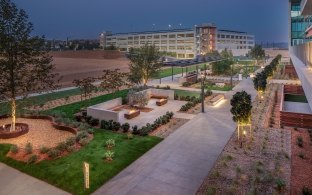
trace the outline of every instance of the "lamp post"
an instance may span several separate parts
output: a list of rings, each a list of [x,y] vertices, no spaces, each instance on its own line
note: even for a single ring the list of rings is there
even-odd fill
[[[201,97],[202,109],[202,113],[204,113],[205,112],[204,107],[204,101],[205,97],[204,92],[204,81],[205,75],[203,74],[201,74]]]

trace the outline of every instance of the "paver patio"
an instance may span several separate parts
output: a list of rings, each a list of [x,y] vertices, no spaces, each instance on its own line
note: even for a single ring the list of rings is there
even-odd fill
[[[235,129],[236,125],[232,120],[229,100],[236,91],[244,90],[252,94],[253,99],[256,95],[256,91],[253,88],[252,80],[248,77],[235,87],[234,91],[226,93],[227,100],[215,107],[206,107],[206,113],[200,114],[181,127],[163,141],[148,152],[116,176],[103,186],[97,190],[94,194],[119,194],[117,195],[130,194],[140,195],[147,194],[175,194],[184,195],[195,194],[202,182],[209,172],[217,158],[233,133]]]

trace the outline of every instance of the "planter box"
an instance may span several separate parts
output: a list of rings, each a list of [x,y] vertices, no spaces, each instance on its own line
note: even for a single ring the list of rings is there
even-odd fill
[[[167,104],[168,100],[169,99],[159,99],[161,100],[157,100],[156,103],[157,106],[161,106]]]
[[[136,117],[140,115],[140,110],[136,110],[134,111],[130,111],[129,113],[125,113],[124,116],[125,118],[130,120],[131,119]]]

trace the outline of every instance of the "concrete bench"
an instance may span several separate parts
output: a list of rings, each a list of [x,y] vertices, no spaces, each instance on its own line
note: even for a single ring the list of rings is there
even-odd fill
[[[161,106],[167,104],[168,100],[169,99],[159,99],[161,100],[157,100],[156,103],[157,106]]]
[[[129,120],[136,117],[140,115],[140,110],[130,110],[129,112],[124,114],[124,117]]]
[[[209,99],[209,104],[214,106],[215,105],[219,103],[221,101],[225,99],[225,96],[222,94],[220,94],[214,97],[210,100]]]

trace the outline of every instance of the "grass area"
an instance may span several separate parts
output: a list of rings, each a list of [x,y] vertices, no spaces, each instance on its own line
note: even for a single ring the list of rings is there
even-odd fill
[[[228,91],[232,90],[232,87],[231,86],[227,86],[221,87],[214,85],[209,85],[204,88],[210,90],[224,91]]]
[[[122,97],[126,97],[128,92],[128,90],[123,90],[119,91],[114,94],[107,94],[89,99],[90,100],[85,100],[83,101],[70,104],[54,108],[48,111],[45,112],[48,113],[51,111],[58,111],[62,112],[69,118],[73,118],[75,113],[79,112],[80,109],[84,107],[86,107],[104,102],[115,98]]]
[[[200,93],[198,92],[189,91],[185,90],[180,90],[176,89],[174,90],[176,95],[181,96],[190,96],[190,97],[194,96],[198,98],[199,96],[200,98]]]
[[[134,161],[161,141],[161,138],[148,136],[144,137],[135,136],[132,140],[126,139],[126,134],[120,134],[105,130],[95,130],[94,139],[87,145],[80,150],[60,159],[49,161],[43,161],[36,164],[28,164],[16,161],[10,158],[6,157],[7,152],[9,151],[10,145],[1,145],[0,150],[0,161],[10,166],[37,178],[38,178],[67,191],[74,194],[89,194],[94,191]],[[115,157],[112,162],[106,162],[103,160],[105,149],[104,144],[107,139],[115,139],[116,145],[114,149]],[[83,173],[82,166],[83,162],[88,162],[90,165],[90,189],[84,192],[83,183]]]
[[[285,95],[285,99],[284,101],[299,102],[304,103],[308,103],[307,99],[305,95],[297,95],[287,94]]]
[[[166,67],[162,69],[158,75],[154,77],[154,79],[158,79],[170,76],[172,75],[172,68],[170,67]],[[174,67],[173,70],[173,75],[180,74],[182,73],[182,68],[178,67]],[[195,65],[194,66],[188,67],[188,72],[197,70]],[[204,64],[200,64],[202,65],[198,65],[198,69],[203,68],[204,68]],[[185,74],[186,69],[187,68],[183,68],[183,70]],[[207,66],[208,68],[208,65]]]
[[[70,90],[63,91],[57,92],[55,92],[47,94],[43,94],[38,96],[30,97],[25,100],[18,100],[17,103],[21,107],[25,105],[29,105],[30,106],[34,105],[38,105],[46,103],[46,102],[58,99],[64,98],[67,96],[72,96],[81,94],[79,89],[72,89]],[[10,113],[10,107],[9,103],[5,102],[6,103],[0,103],[0,115],[2,115]]]
[[[252,60],[253,61],[247,60],[240,60],[239,59],[238,64],[245,65],[252,65],[256,62]]]

